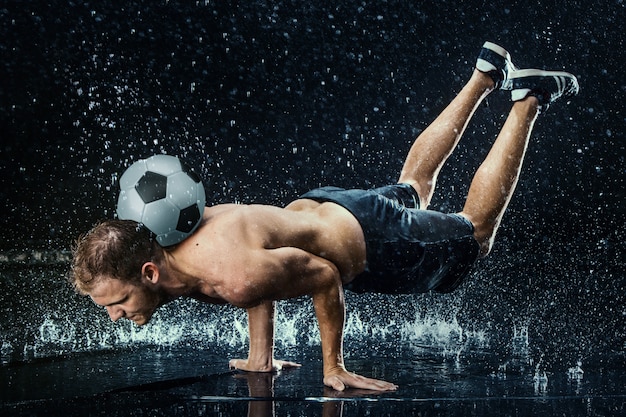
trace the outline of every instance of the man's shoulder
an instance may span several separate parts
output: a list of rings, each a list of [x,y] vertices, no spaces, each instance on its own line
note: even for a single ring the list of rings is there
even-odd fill
[[[223,204],[207,207],[204,212],[202,225],[209,225],[213,227],[218,227],[222,225],[230,225],[227,227],[233,227],[229,224],[233,223],[238,224],[246,221],[246,219],[259,213],[263,210],[264,206],[255,205],[239,204],[231,203],[233,204]]]
[[[224,213],[233,212],[249,206],[241,204],[235,203],[223,203],[219,204],[205,207],[204,213],[204,217],[213,216]]]
[[[222,246],[234,245],[241,248],[260,247],[261,243],[267,240],[267,235],[273,230],[285,228],[289,216],[284,209],[274,206],[254,204],[249,205],[239,204],[225,204],[209,207],[205,210],[203,222],[194,234],[198,238],[210,242],[220,241]]]

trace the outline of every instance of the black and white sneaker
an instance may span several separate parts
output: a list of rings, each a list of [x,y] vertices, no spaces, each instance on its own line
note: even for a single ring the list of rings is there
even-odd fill
[[[485,42],[479,54],[476,64],[476,69],[489,75],[495,83],[495,89],[502,88],[508,78],[510,72],[515,71],[516,67],[512,62],[510,54],[502,47],[491,42]]]
[[[546,71],[535,69],[524,69],[510,71],[507,77],[500,88],[506,90],[511,90],[511,100],[518,101],[530,96],[536,97],[539,101],[539,113],[545,111],[551,103],[561,97],[569,97],[578,94],[579,90],[578,82],[575,76],[567,72],[559,71]]]

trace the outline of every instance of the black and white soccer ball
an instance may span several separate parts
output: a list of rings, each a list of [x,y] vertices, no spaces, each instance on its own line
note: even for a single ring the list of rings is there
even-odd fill
[[[117,215],[120,220],[132,220],[142,224],[155,234],[157,242],[164,247],[179,243],[192,234],[201,222],[206,200],[204,188],[200,178],[176,157],[167,155],[156,155],[146,159],[140,160],[129,166],[120,179],[120,192],[117,205]]]

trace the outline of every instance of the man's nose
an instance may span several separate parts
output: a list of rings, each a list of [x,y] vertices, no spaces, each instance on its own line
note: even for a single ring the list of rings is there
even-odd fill
[[[106,309],[108,314],[113,322],[117,321],[124,316],[124,313],[122,309],[118,307],[112,306],[107,306]]]

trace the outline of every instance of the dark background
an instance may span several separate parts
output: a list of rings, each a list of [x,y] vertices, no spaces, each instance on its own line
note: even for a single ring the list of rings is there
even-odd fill
[[[483,40],[494,40],[509,49],[517,65],[568,70],[578,76],[582,91],[569,105],[561,101],[539,120],[520,186],[502,232],[518,242],[549,237],[573,246],[619,244],[623,238],[624,194],[624,6],[623,2],[540,2],[535,5],[504,6],[499,2],[412,2],[404,1],[346,2],[174,2],[120,2],[23,1],[6,3],[0,10],[0,117],[3,218],[0,248],[29,247],[63,248],[96,220],[113,216],[118,177],[132,160],[163,152],[184,156],[203,176],[212,201],[254,201],[283,204],[316,185],[369,186],[395,181],[411,140],[430,122],[466,81]],[[508,107],[505,98],[493,97],[487,110],[480,110],[459,152],[461,163],[451,162],[442,175],[438,205],[450,210],[458,210],[472,173],[490,145]]]
[[[204,178],[208,202],[255,202],[284,205],[308,189],[322,185],[369,188],[395,181],[411,141],[433,120],[469,77],[482,42],[492,39],[509,49],[517,66],[568,70],[578,77],[582,90],[576,98],[556,102],[537,122],[518,189],[502,225],[494,252],[458,293],[444,300],[440,311],[455,311],[464,326],[478,325],[492,334],[511,334],[521,322],[539,351],[570,366],[577,358],[615,354],[623,364],[625,347],[624,208],[625,119],[624,46],[625,4],[621,1],[542,1],[531,3],[433,1],[311,2],[297,1],[115,2],[109,1],[10,1],[0,4],[0,198],[3,202],[0,251],[68,250],[72,241],[99,219],[113,217],[119,176],[132,161],[160,152],[182,156]],[[507,94],[493,94],[477,113],[457,151],[442,172],[432,207],[448,211],[460,210],[473,172],[488,150],[510,107]],[[69,296],[56,294],[41,301],[42,306],[53,309]],[[12,291],[28,284],[19,282],[5,290],[19,312],[20,300]]]

